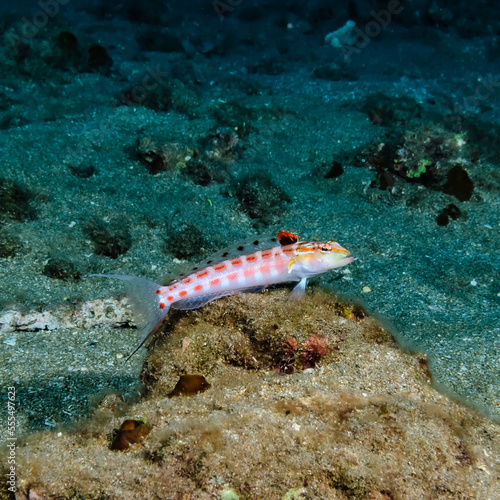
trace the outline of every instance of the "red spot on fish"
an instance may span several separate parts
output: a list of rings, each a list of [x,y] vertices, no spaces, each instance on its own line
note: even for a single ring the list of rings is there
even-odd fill
[[[230,263],[234,266],[238,266],[242,264],[242,261],[240,260],[235,260]]]
[[[252,268],[246,268],[243,273],[245,277],[248,277],[254,274],[254,269]]]
[[[268,253],[262,253],[262,258],[267,258],[271,256],[273,254],[270,252],[266,252]]]
[[[201,272],[198,276],[197,274],[197,278],[201,278],[204,277],[208,275],[208,271],[206,271],[202,273]]]
[[[199,291],[203,289],[203,285],[199,284],[200,285],[196,285],[194,288],[195,291]]]
[[[217,271],[220,271],[224,269],[225,267],[225,265],[220,265],[220,266],[213,268]]]
[[[191,278],[188,278],[184,280],[184,283],[187,284],[191,282],[192,281]]]
[[[215,286],[219,284],[220,283],[220,279],[213,279],[215,280],[211,280],[210,283],[211,286]]]
[[[175,298],[172,296],[168,296],[167,299],[169,301],[171,301]]]
[[[165,307],[165,303],[161,302],[159,305],[160,309],[163,309]]]
[[[308,253],[313,252],[318,248],[318,245],[308,245],[310,246],[305,245],[298,248],[296,249],[300,252]]]
[[[162,292],[158,289],[156,292],[156,294],[160,294]]]
[[[266,263],[259,266],[259,270],[262,274],[266,274],[270,272],[270,264],[268,263]]]
[[[283,251],[281,252],[287,253],[294,252],[294,249],[292,248],[285,248],[281,250]]]
[[[227,276],[228,280],[236,280],[238,277],[238,273],[236,272],[234,272],[228,275]]]
[[[188,292],[185,290],[183,290],[179,292],[179,296],[182,297],[186,296]]]
[[[255,261],[258,258],[255,256],[249,256],[245,258],[247,259],[246,260],[249,262]]]

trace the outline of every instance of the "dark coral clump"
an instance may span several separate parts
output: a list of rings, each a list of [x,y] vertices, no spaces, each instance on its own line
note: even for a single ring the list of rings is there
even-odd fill
[[[135,107],[141,105],[151,110],[162,112],[175,111],[191,118],[196,117],[200,102],[197,89],[193,85],[189,86],[174,78],[165,79],[165,75],[161,74],[155,74],[155,81],[147,86],[140,84],[133,86],[122,91],[119,97],[120,102],[128,106]],[[143,79],[143,82],[152,75],[147,74]]]
[[[94,250],[96,254],[116,259],[121,255],[127,252],[132,244],[132,238],[127,228],[122,224],[107,224],[103,221],[92,221],[85,226],[84,233],[90,238],[94,245]]]
[[[474,188],[474,185],[467,172],[460,165],[456,165],[448,171],[446,183],[441,188],[442,192],[455,196],[460,201],[468,201],[472,196]]]
[[[168,137],[144,135],[136,139],[135,145],[130,152],[131,158],[141,161],[146,167],[151,175],[156,175],[165,171],[172,171],[183,168],[197,153],[187,143],[173,141]]]
[[[80,178],[85,179],[89,178],[97,174],[96,168],[92,165],[90,164],[88,165],[68,165],[68,168],[72,174],[76,177]]]
[[[288,195],[279,187],[274,183],[268,175],[260,173],[244,178],[236,182],[229,190],[229,194],[234,196],[239,200],[241,209],[247,213],[250,218],[255,220],[257,224],[268,225],[277,222],[277,216],[287,203],[291,201]]]
[[[341,176],[344,172],[344,170],[341,163],[337,161],[333,161],[331,166],[329,170],[325,175],[324,178],[327,179],[336,178]]]
[[[235,130],[239,137],[246,137],[253,129],[253,122],[258,118],[258,114],[256,110],[244,106],[236,102],[228,102],[219,105],[213,109],[213,113],[220,126],[225,127],[229,127]]]
[[[414,119],[421,118],[422,114],[422,106],[413,99],[406,97],[400,97],[388,96],[378,93],[369,96],[366,100],[362,108],[367,114],[373,124],[378,125],[385,126],[389,128],[396,128]]]
[[[88,67],[90,71],[96,71],[104,73],[108,73],[113,63],[112,59],[109,55],[107,51],[103,46],[96,44],[90,46],[87,50],[88,54]]]
[[[300,359],[303,368],[311,368],[315,367],[318,362],[325,356],[331,352],[328,346],[328,338],[323,338],[315,334],[314,334],[307,338],[303,345]]]
[[[287,338],[283,344],[281,350],[277,353],[275,369],[280,373],[285,374],[293,374],[296,370],[300,371],[309,368],[314,368],[320,360],[331,352],[328,346],[328,339],[314,334],[305,339],[301,347],[294,337]]]
[[[188,224],[182,229],[172,234],[166,242],[165,248],[166,252],[171,254],[178,259],[185,260],[195,257],[201,257],[205,250],[211,249],[211,243],[205,240],[203,233],[198,227],[193,224]]]
[[[460,201],[468,201],[472,197],[474,185],[465,168],[474,162],[465,134],[456,134],[438,127],[419,127],[415,129],[408,129],[401,135],[392,136],[386,142],[375,145],[369,150],[365,152],[368,165],[376,171],[377,175],[371,186],[384,190],[394,187],[398,179],[413,184],[417,184],[455,196]]]
[[[450,217],[453,220],[457,220],[461,214],[461,212],[457,206],[453,204],[449,204],[448,206],[441,211],[438,215],[436,219],[438,225],[443,226],[448,225]]]
[[[230,129],[219,129],[214,133],[210,134],[206,137],[200,140],[200,145],[203,149],[206,156],[211,159],[218,160],[235,160],[241,151],[241,146],[238,146],[239,138],[238,134]]]
[[[69,31],[61,31],[58,36],[58,44],[60,49],[66,54],[70,56],[77,54],[78,50],[78,41],[75,35]]]
[[[106,48],[92,41],[82,43],[60,18],[51,22],[46,26],[44,21],[43,26],[33,24],[30,28],[31,36],[19,37],[14,32],[22,33],[25,29],[24,23],[29,21],[25,18],[20,22],[15,23],[10,27],[13,46],[13,50],[8,52],[15,62],[15,70],[21,78],[26,78],[40,82],[46,82],[48,75],[60,82],[67,82],[67,77],[62,73],[89,72],[99,72],[108,74],[113,62]]]
[[[21,248],[21,243],[19,238],[14,232],[2,229],[0,232],[0,258],[6,258],[13,257]]]
[[[142,51],[161,52],[178,52],[183,53],[185,50],[181,38],[175,34],[166,32],[162,29],[156,29],[148,25],[148,29],[135,37]]]
[[[57,257],[50,258],[44,267],[43,274],[48,277],[61,280],[76,280],[80,279],[80,273],[76,268],[75,264],[66,258],[62,256],[55,256]]]
[[[285,341],[282,346],[282,350],[277,352],[276,363],[275,368],[277,372],[284,374],[293,374],[295,371],[295,365],[297,361],[298,357],[299,350],[299,346],[296,339],[292,337],[288,337]]]
[[[183,175],[191,180],[195,184],[202,186],[207,186],[214,183],[218,184],[222,184],[228,180],[229,174],[225,167],[218,163],[210,161],[204,162],[200,161],[198,162],[191,162],[187,163],[186,168],[182,170]]]
[[[20,221],[28,219],[32,220],[36,218],[36,212],[33,205],[35,197],[31,191],[23,187],[16,182],[0,178],[0,217]]]

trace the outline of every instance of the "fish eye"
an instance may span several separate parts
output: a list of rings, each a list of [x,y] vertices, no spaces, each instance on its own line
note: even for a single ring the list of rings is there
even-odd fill
[[[323,252],[327,252],[331,249],[330,248],[326,246],[322,246],[320,250]]]

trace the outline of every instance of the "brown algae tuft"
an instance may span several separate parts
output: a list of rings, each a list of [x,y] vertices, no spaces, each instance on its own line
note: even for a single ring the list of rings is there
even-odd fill
[[[169,398],[176,396],[182,395],[187,396],[194,395],[205,391],[210,388],[211,385],[207,381],[204,376],[200,375],[181,375],[175,387],[168,395]]]
[[[151,432],[151,427],[139,420],[130,419],[126,419],[121,425],[116,434],[110,447],[111,450],[123,451],[129,448],[131,444],[139,443]]]

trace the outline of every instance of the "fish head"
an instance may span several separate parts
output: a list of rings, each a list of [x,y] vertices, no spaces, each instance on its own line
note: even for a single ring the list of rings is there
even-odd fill
[[[296,255],[293,260],[293,271],[300,276],[306,277],[324,273],[324,272],[347,265],[353,261],[353,257],[351,256],[350,252],[334,241],[319,243],[305,243],[297,248]]]

